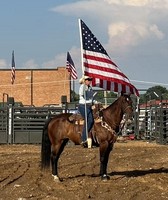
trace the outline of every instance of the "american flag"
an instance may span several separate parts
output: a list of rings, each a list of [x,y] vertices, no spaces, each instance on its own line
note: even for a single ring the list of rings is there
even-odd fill
[[[76,69],[73,61],[69,53],[70,52],[67,52],[67,56],[66,67],[68,70],[69,73],[70,71],[70,74],[73,79],[77,79],[78,78],[77,75]]]
[[[14,54],[14,50],[12,53],[12,60],[11,73],[11,84],[14,84],[15,76],[15,65]]]
[[[84,74],[89,76],[93,78],[92,82],[92,86],[95,86],[103,88],[106,90],[117,92],[131,93],[137,95],[135,96],[139,96],[139,93],[137,89],[133,86],[129,80],[126,75],[124,75],[118,67],[110,58],[106,51],[91,31],[82,20],[79,20],[79,24],[81,31],[82,46],[83,54],[83,60]]]

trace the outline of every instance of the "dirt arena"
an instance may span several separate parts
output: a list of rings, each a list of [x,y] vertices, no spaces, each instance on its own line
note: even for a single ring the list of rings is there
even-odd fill
[[[54,182],[50,171],[42,172],[40,169],[40,145],[0,145],[0,200],[57,200],[86,200],[84,199],[106,200],[164,200],[168,199],[168,146],[161,145],[144,141],[128,141],[124,143],[116,143],[110,157],[108,167],[108,173],[110,176],[110,181],[103,182],[98,175],[99,171],[99,148],[85,149],[79,146],[67,146],[62,155],[59,164],[59,174],[63,181],[59,183]]]

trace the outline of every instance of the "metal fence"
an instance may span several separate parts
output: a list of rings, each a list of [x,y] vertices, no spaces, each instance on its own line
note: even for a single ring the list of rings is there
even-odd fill
[[[7,143],[8,137],[8,133],[7,135],[8,131],[8,109],[3,107],[4,108],[0,108],[0,143]]]
[[[54,116],[63,112],[74,112],[76,108],[74,104],[72,105],[70,104],[66,106],[58,107],[27,107],[13,106],[12,104],[0,109],[0,143],[3,144],[32,144],[41,143],[41,140],[43,128],[46,121],[49,117],[54,117]]]
[[[41,139],[42,135],[43,127],[48,117],[52,117],[60,113],[65,112],[75,112],[77,109],[77,104],[71,103],[67,103],[69,104],[65,104],[61,107],[50,106],[42,107],[15,106],[11,104],[0,108],[0,144],[31,144],[41,143]],[[148,140],[156,140],[157,143],[162,144],[168,144],[168,102],[166,103],[162,103],[159,105],[151,104],[140,110],[135,109],[134,114],[134,123],[131,128],[137,138]]]
[[[154,101],[144,107],[143,109],[140,109],[139,118],[139,136],[142,137],[143,137],[148,140],[156,140],[157,143],[164,144],[168,144],[168,102],[164,103],[162,102],[158,105],[157,103],[156,105]]]

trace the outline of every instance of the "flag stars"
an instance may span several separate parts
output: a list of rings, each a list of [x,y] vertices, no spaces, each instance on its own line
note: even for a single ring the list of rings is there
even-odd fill
[[[82,29],[81,27],[82,33],[83,47],[85,50],[89,50],[91,51],[93,50],[95,52],[101,52],[99,53],[104,52],[106,54],[107,54],[103,47],[102,46],[94,35],[84,23],[83,21],[82,23]]]

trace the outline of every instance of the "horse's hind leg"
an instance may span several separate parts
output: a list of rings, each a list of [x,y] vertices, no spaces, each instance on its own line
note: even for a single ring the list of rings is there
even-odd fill
[[[59,143],[53,146],[52,147],[51,157],[52,171],[52,176],[53,176],[55,181],[60,181],[58,174],[58,161],[60,156],[64,149],[64,148],[66,145],[69,139],[65,139],[63,140]]]
[[[113,146],[113,143],[108,143],[110,142],[106,141],[100,144],[100,175],[102,180],[109,180],[110,178],[107,174],[107,166],[109,158],[109,156]]]

